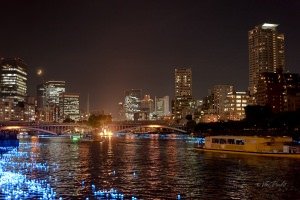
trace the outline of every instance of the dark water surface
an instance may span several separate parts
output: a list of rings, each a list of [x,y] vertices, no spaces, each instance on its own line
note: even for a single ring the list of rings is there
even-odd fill
[[[95,190],[108,190],[112,188],[124,194],[124,199],[132,199],[133,196],[139,199],[185,199],[266,199],[274,200],[279,199],[300,199],[300,159],[280,158],[201,152],[194,149],[192,144],[183,139],[170,139],[122,137],[104,138],[101,142],[73,142],[69,139],[57,138],[44,139],[38,138],[21,139],[17,153],[30,155],[26,157],[13,157],[20,162],[39,163],[45,166],[45,170],[30,170],[30,167],[19,167],[19,174],[26,174],[26,178],[33,180],[44,180],[52,190],[56,192],[55,199],[106,199],[106,198],[93,195]],[[2,192],[1,198],[8,198]],[[9,170],[9,162],[4,170]]]

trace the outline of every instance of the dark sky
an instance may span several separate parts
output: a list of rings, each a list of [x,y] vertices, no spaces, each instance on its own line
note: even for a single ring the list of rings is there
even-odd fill
[[[44,68],[46,80],[65,80],[67,84],[67,91],[81,93],[81,107],[85,109],[87,94],[90,94],[91,110],[103,110],[107,113],[115,113],[119,101],[123,100],[124,90],[131,89],[141,89],[152,96],[174,95],[174,67],[192,67],[193,75],[193,94],[195,98],[201,98],[207,94],[207,90],[215,84],[234,84],[238,90],[246,90],[248,86],[248,53],[247,38],[248,30],[261,23],[268,22],[280,24],[279,31],[285,33],[286,41],[286,59],[288,69],[292,72],[300,73],[300,1],[292,0],[223,1],[153,0],[87,1],[64,1],[0,0],[0,57],[21,57],[29,66],[29,91],[31,95],[35,95],[35,87],[39,80],[35,73],[38,68]]]

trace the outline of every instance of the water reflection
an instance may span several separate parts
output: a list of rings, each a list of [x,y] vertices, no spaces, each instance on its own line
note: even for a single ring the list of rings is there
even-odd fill
[[[69,199],[101,199],[115,195],[123,195],[124,199],[132,198],[145,199],[175,199],[179,197],[183,199],[295,199],[300,195],[299,189],[300,168],[299,161],[294,159],[260,157],[252,156],[205,152],[200,152],[193,149],[193,144],[189,143],[184,139],[148,138],[129,136],[123,137],[109,137],[100,141],[88,142],[73,142],[67,139],[59,138],[38,139],[34,138],[21,140],[21,146],[14,152],[19,155],[27,155],[28,157],[17,156],[13,158],[19,162],[34,163],[35,169],[25,171],[26,167],[19,167],[19,173],[27,175],[30,180],[45,180],[44,188],[52,188],[52,192],[56,194],[56,198]],[[45,170],[38,170],[39,163],[43,165]]]

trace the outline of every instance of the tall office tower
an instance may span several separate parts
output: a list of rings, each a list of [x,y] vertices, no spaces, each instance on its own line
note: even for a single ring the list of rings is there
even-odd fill
[[[280,69],[285,71],[285,62],[284,39],[284,35],[277,32],[277,24],[264,23],[264,24],[256,26],[254,29],[249,31],[248,34],[249,61],[249,87],[250,95],[255,95],[257,91],[257,85],[260,78],[260,74],[266,72],[275,72]]]
[[[125,116],[126,120],[138,120],[137,117],[138,114],[141,110],[141,104],[142,90],[138,89],[134,89],[126,91],[125,92],[124,108]]]
[[[231,85],[215,85],[212,90],[213,99],[214,105],[214,109],[217,115],[218,115],[218,119],[222,118],[224,113],[225,105],[225,101],[228,94],[228,93],[232,93],[234,91],[234,87]]]
[[[38,120],[42,121],[51,122],[55,122],[59,121],[59,95],[64,92],[65,92],[65,81],[48,81],[46,82],[38,85],[37,88],[37,96]]]
[[[69,118],[70,119],[75,121],[79,121],[80,119],[80,113],[79,94],[73,93],[61,93],[59,96],[59,117],[61,122]]]
[[[170,113],[169,103],[170,99],[169,101],[169,96],[165,96],[163,97],[155,97],[155,113],[158,118],[161,118],[169,115]]]
[[[141,101],[141,118],[144,120],[149,120],[151,118],[152,114],[154,111],[154,103],[153,99],[151,99],[150,95],[144,95],[143,99]]]
[[[24,62],[24,61],[18,58],[15,58],[11,59],[1,59],[0,64],[1,70],[0,89],[0,93],[2,98],[6,98],[13,99],[15,105],[20,102],[25,102],[25,98],[27,94],[27,66]]]
[[[42,84],[37,85],[37,91],[36,89],[37,99],[37,107],[38,109],[42,109],[44,108],[46,103],[45,94],[45,87],[44,83],[40,83]]]
[[[46,105],[52,106],[53,105],[59,105],[59,96],[60,94],[65,92],[65,81],[48,81],[44,83],[45,89],[45,93]]]
[[[190,68],[175,68],[175,98],[173,102],[172,110],[173,116],[174,114],[175,119],[181,119],[185,118],[185,116],[189,114],[193,114],[194,101],[192,95],[192,69]]]

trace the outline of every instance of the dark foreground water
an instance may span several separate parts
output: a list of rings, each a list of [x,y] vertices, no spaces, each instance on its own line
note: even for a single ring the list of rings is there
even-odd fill
[[[170,139],[126,137],[114,137],[104,139],[100,142],[73,142],[68,139],[59,138],[43,139],[34,137],[20,140],[19,148],[0,155],[0,199],[123,199],[219,199],[268,199],[272,200],[281,199],[300,199],[300,159],[288,159],[216,153],[206,153],[195,150],[192,143],[188,143],[185,139]]]

